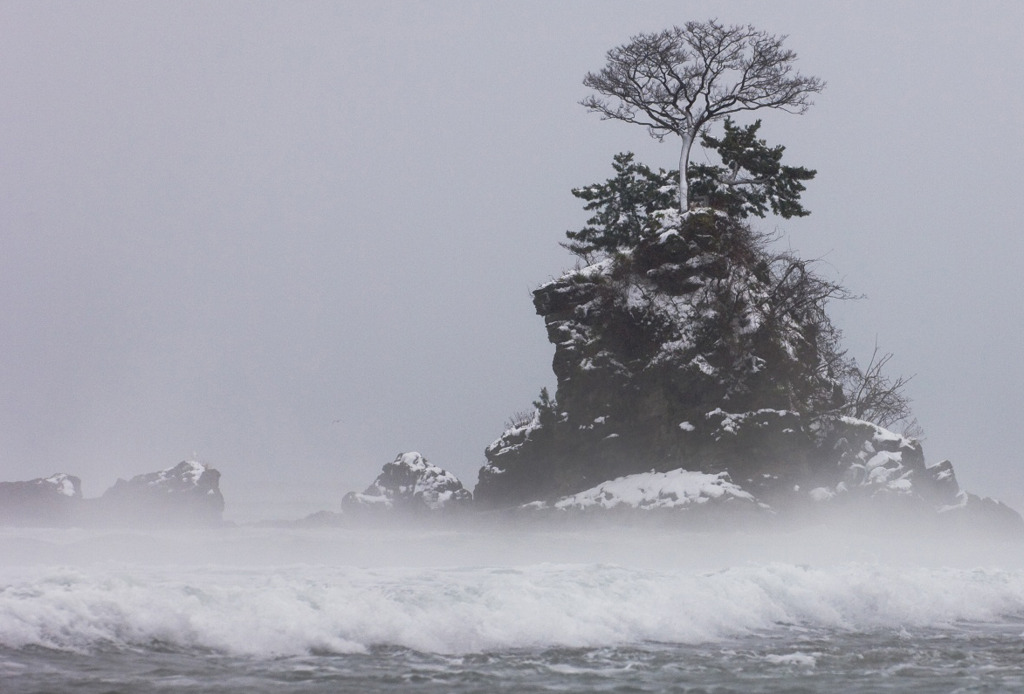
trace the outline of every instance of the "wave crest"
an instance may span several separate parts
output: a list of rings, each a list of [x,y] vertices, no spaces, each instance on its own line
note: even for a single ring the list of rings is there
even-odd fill
[[[953,627],[959,622],[1004,622],[1024,619],[1024,572],[989,569],[915,568],[860,564],[815,568],[778,563],[708,572],[638,569],[588,565],[541,565],[515,569],[366,569],[300,566],[274,569],[30,569],[0,587],[0,644],[11,649],[32,646],[79,651],[99,649],[165,646],[258,656],[357,652],[379,645],[398,646],[424,652],[461,653],[544,647],[595,647],[647,642],[699,643],[794,627],[852,631]]]

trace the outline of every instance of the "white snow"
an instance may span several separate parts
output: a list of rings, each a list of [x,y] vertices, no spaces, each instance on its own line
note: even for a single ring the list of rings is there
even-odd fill
[[[45,482],[57,486],[59,493],[66,496],[73,497],[75,496],[75,490],[73,482],[70,480],[68,475],[64,473],[57,473],[45,479]]]
[[[890,490],[901,493],[912,493],[912,482],[906,477],[902,477],[888,483],[887,486]]]
[[[961,490],[956,495],[956,501],[952,504],[940,507],[938,512],[941,513],[947,512],[964,508],[968,504],[969,500],[967,493]]]
[[[870,427],[874,431],[872,439],[874,443],[894,442],[898,442],[899,447],[912,446],[914,441],[868,421],[848,416],[838,418],[843,422],[850,425],[861,427],[865,426]]]
[[[708,419],[718,416],[723,417],[718,427],[722,432],[737,435],[737,428],[743,425],[749,420],[753,419],[757,427],[767,426],[766,419],[771,416],[780,418],[796,414],[791,411],[766,408],[740,413],[727,413],[719,407],[705,415]]]
[[[181,472],[181,479],[190,482],[192,486],[198,486],[199,480],[206,469],[206,465],[194,460],[187,460],[173,467],[159,471],[148,483],[149,486],[155,486],[163,484],[169,479],[176,477],[180,467],[186,466]]]
[[[428,462],[419,452],[410,452],[401,455],[395,462],[407,467],[418,473],[414,487],[411,491],[413,496],[420,496],[429,508],[436,509],[442,508],[453,497],[454,489],[461,489],[461,483],[452,473]]]
[[[525,441],[529,439],[532,432],[540,427],[539,414],[535,409],[531,420],[527,423],[512,427],[503,432],[502,436],[490,444],[487,450],[491,455],[498,456],[518,449]],[[504,471],[493,467],[489,463],[484,467],[489,467],[495,475]]]
[[[720,499],[724,501],[735,499],[754,502],[754,497],[732,482],[726,472],[711,474],[678,469],[667,472],[652,472],[630,475],[608,481],[590,489],[557,501],[553,507],[560,509],[614,508],[621,507],[644,509],[657,509],[678,508]]]
[[[825,487],[818,487],[810,490],[809,494],[812,499],[817,502],[821,502],[826,501],[836,496],[835,492]]]
[[[902,454],[898,452],[891,452],[883,451],[877,453],[866,462],[865,467],[870,470],[880,467],[886,467],[893,468],[902,466]]]
[[[379,505],[389,509],[399,500],[419,498],[429,509],[438,510],[457,498],[465,497],[469,495],[455,475],[429,462],[418,452],[400,453],[393,462],[384,467],[386,471],[389,466],[405,467],[411,474],[412,484],[400,485],[393,489],[383,486],[379,477],[366,492],[351,495],[355,500],[363,504]]]

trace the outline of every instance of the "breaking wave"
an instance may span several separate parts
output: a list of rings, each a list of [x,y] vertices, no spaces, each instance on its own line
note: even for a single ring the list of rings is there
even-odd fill
[[[423,652],[454,654],[529,648],[614,646],[635,643],[703,643],[764,632],[820,628],[835,632],[869,632],[880,629],[953,628],[965,622],[1008,623],[1024,621],[1024,570],[889,567],[858,562],[817,569],[783,562],[713,571],[641,569],[608,565],[544,564],[519,568],[361,568],[301,565],[253,568],[23,567],[0,578],[0,646],[10,648],[40,647],[78,652],[155,647],[265,656],[360,652],[375,646],[396,646]]]

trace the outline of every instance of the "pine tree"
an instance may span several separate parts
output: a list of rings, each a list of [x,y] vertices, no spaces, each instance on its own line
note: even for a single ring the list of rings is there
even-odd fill
[[[702,200],[710,207],[724,211],[732,217],[744,218],[753,215],[764,218],[768,211],[785,218],[808,215],[809,211],[800,204],[800,194],[806,189],[803,182],[814,178],[817,172],[803,167],[785,166],[781,162],[785,147],[781,145],[770,147],[756,135],[761,125],[760,119],[746,127],[737,126],[728,117],[724,123],[724,135],[719,139],[706,133],[702,134],[702,146],[719,154],[722,165],[691,165],[689,175],[693,200]]]
[[[627,152],[614,155],[613,162],[614,176],[605,182],[571,190],[574,196],[587,202],[584,209],[595,213],[581,230],[565,232],[570,242],[562,244],[570,251],[585,258],[597,253],[612,253],[620,249],[635,247],[642,239],[651,237],[659,231],[658,212],[675,208],[677,201],[677,188],[674,181],[676,172],[654,171],[645,165],[634,161],[634,153]]]

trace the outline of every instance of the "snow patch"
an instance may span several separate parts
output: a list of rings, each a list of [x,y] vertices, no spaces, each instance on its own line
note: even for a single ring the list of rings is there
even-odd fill
[[[57,473],[45,479],[44,482],[56,486],[59,494],[70,497],[76,497],[75,486],[69,475],[62,473]]]
[[[381,474],[363,493],[351,493],[345,496],[349,505],[361,505],[389,509],[401,504],[422,503],[428,510],[439,510],[455,502],[467,501],[471,496],[454,474],[428,462],[419,452],[406,452],[398,455],[394,461],[385,465]]]
[[[825,487],[818,487],[809,491],[809,496],[816,502],[822,502],[833,498],[837,495],[835,492]]]
[[[605,482],[595,487],[555,502],[554,508],[579,510],[593,508],[671,509],[703,504],[713,500],[755,502],[754,497],[732,482],[727,472],[712,474],[678,469],[666,472],[652,472],[629,475]]]
[[[158,486],[165,485],[170,480],[180,480],[193,487],[198,486],[200,479],[207,468],[204,464],[194,460],[188,460],[180,463],[176,466],[159,471],[153,474],[151,479],[147,481],[147,486]]]

